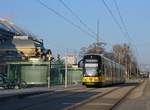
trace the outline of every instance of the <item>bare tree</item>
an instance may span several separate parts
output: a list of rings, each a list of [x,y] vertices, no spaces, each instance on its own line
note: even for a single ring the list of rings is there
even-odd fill
[[[137,62],[132,50],[131,49],[129,45],[125,44],[122,45],[118,44],[113,46],[113,50],[114,60],[119,63],[125,66],[127,73],[127,77],[130,78],[132,76],[136,76],[137,64]]]
[[[91,44],[87,47],[83,47],[80,49],[79,56],[81,57],[86,54],[93,53],[101,54],[105,52],[105,48],[104,47],[105,43],[101,42],[96,42],[98,43],[93,43]]]

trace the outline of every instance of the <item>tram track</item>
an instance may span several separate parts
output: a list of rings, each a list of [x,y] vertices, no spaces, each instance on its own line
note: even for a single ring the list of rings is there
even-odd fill
[[[114,110],[125,101],[130,94],[137,88],[143,84],[146,80],[141,81],[137,86],[136,86],[131,89],[121,98],[119,99],[121,100],[116,101],[118,102],[114,104],[110,109],[110,110]]]
[[[79,89],[68,90],[70,91],[65,91],[57,93],[50,94],[49,98],[38,102],[34,103],[21,107],[15,110],[25,110],[29,108],[31,108],[37,105],[41,105],[45,103],[50,102],[50,100],[54,100],[64,97],[68,97],[75,96],[80,94],[84,94],[84,92],[91,92],[97,89],[95,88],[84,88],[86,89],[80,88],[81,89],[77,88]]]
[[[50,98],[53,98],[54,97],[54,98],[60,97],[60,96],[71,96],[73,94],[73,95],[79,92],[84,92],[88,90],[96,90],[96,88],[87,88],[83,86],[78,88],[65,89],[65,90],[54,91],[50,93],[44,93],[44,94],[40,94],[40,95],[33,95],[34,96],[20,97],[22,99],[22,98],[34,98],[35,97],[35,98],[38,98],[42,96],[46,96],[49,95]],[[68,95],[66,95],[66,93],[70,93],[70,95],[68,94]],[[71,94],[71,93],[73,93]]]
[[[114,91],[119,89],[120,88],[121,88],[120,86],[119,88],[114,88],[110,90],[105,93],[96,95],[88,99],[74,105],[66,108],[63,110],[74,110],[87,103],[96,99],[104,96],[108,94],[113,92]]]
[[[35,95],[37,94],[33,95],[28,95],[24,97],[25,96],[21,96],[19,97],[20,99],[24,98],[28,98],[39,97],[47,95],[55,95],[67,92],[67,91],[72,92],[70,91],[81,90],[85,88],[82,86],[81,87],[71,88],[67,88],[60,90],[51,90],[46,93],[39,94]]]
[[[123,87],[120,87],[114,88],[102,94],[100,94],[93,96],[88,99],[76,104],[66,108],[63,110],[82,110],[83,106],[87,105],[89,104],[87,103],[90,103],[98,99],[102,102],[103,102],[103,100],[104,98],[102,97],[108,97],[108,95],[113,94],[113,93],[118,91],[126,87],[121,86]],[[123,93],[125,94],[116,100],[118,101],[114,100],[117,102],[113,103],[101,103],[102,104],[95,103],[100,106],[101,106],[105,105],[110,106],[109,109],[106,107],[106,110],[115,110],[115,108],[121,104],[122,103],[123,103],[126,98],[132,91],[138,87],[140,86],[138,85],[142,85],[140,84],[142,83],[138,84],[135,86],[129,88],[126,93]],[[98,109],[92,109],[95,110],[100,110],[100,108]],[[87,106],[87,110],[89,110],[88,107],[89,106]]]
[[[12,108],[12,110],[42,110],[40,109],[46,110],[50,110],[48,109],[55,110],[63,110],[61,109],[68,110],[84,110],[82,109],[85,105],[86,106],[85,110],[91,110],[88,106],[93,105],[91,106],[93,106],[99,103],[96,102],[96,103],[93,101],[97,100],[101,103],[99,104],[100,108],[104,105],[109,107],[109,109],[101,109],[104,110],[115,110],[114,108],[124,101],[124,100],[127,96],[129,94],[133,91],[129,89],[137,88],[136,87],[135,85],[124,85],[124,84],[122,85],[113,86],[98,88],[85,88],[84,86],[82,87],[71,89],[67,89],[64,91],[56,91],[53,93],[47,93],[35,96],[31,96],[22,98],[17,98],[14,100],[12,100],[4,105],[0,105],[4,107],[1,110],[9,110],[6,108]],[[117,99],[113,99],[113,102],[109,103],[111,100],[112,97]],[[9,105],[9,107],[5,107],[6,104],[7,105]],[[124,94],[122,95],[118,97],[119,94]],[[101,110],[99,109],[91,109],[94,110]],[[126,92],[125,93],[126,88],[128,88]],[[111,97],[110,99],[110,95]]]

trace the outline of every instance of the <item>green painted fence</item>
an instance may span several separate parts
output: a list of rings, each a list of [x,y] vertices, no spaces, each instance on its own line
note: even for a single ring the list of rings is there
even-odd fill
[[[54,85],[59,85],[57,84],[61,85],[64,84],[65,80],[65,68],[52,68],[51,71],[51,84]],[[80,69],[68,68],[67,73],[67,83],[70,84],[77,84],[81,82],[82,72],[82,70]]]
[[[30,62],[8,62],[7,65],[7,76],[10,80],[14,80],[16,79],[25,81],[28,85],[47,85],[47,80],[48,72],[49,62],[38,62],[34,63]],[[51,65],[50,74],[50,81],[51,85],[63,85],[65,81],[65,68],[64,68],[60,65],[53,64]],[[77,84],[81,82],[82,72],[82,70],[78,68],[68,68],[67,73],[67,83],[70,84]]]

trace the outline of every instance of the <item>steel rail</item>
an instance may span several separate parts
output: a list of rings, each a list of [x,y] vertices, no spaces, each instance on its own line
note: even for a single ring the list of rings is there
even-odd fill
[[[49,96],[49,99],[43,100],[44,101],[39,101],[39,102],[24,106],[17,109],[18,110],[22,110],[33,107],[37,105],[41,105],[48,102],[52,99],[52,100],[61,98],[62,97],[68,97],[76,95],[81,94],[81,92],[91,92],[97,89],[95,88],[84,88],[86,89],[80,88],[81,89],[77,88],[79,89],[69,90],[69,92],[76,90],[78,90],[73,93],[67,94],[67,92],[66,94],[67,90],[62,92],[56,92],[55,94],[55,92],[49,95],[52,95],[52,97]],[[58,97],[53,97],[56,96]]]
[[[91,101],[93,101],[97,99],[98,98],[100,98],[109,94],[123,87],[116,87],[118,88],[114,88],[105,93],[101,94],[94,95],[94,96],[88,99],[74,105],[68,107],[62,110],[74,110],[81,106],[82,106],[90,102]]]
[[[143,81],[139,83],[139,84],[132,88],[120,99],[110,108],[110,110],[114,110],[120,105],[124,102],[125,102],[127,98],[132,92],[146,81],[147,80],[143,80]]]

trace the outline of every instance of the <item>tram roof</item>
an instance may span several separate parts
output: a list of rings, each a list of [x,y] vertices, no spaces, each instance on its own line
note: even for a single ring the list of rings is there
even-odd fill
[[[124,66],[110,59],[106,57],[102,54],[92,53],[88,53],[90,54],[86,54],[83,56],[93,55],[100,56],[102,58],[107,59],[105,60],[112,62],[110,63],[114,63],[119,66],[124,67]]]

